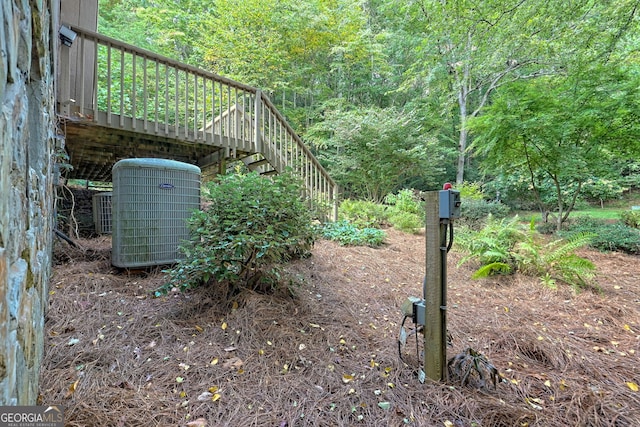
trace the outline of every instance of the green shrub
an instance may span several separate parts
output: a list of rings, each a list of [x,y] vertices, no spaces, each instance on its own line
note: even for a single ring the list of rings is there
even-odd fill
[[[595,201],[601,204],[607,201],[621,198],[622,194],[630,189],[620,184],[620,179],[613,180],[599,177],[592,177],[584,182],[581,191],[582,196],[591,201]]]
[[[424,215],[424,204],[415,192],[409,189],[402,189],[396,194],[390,194],[385,197],[385,202],[392,207],[392,210],[397,211],[411,213],[417,215]]]
[[[640,210],[628,210],[630,211],[625,211],[620,214],[621,219],[624,224],[629,227],[640,229]]]
[[[287,173],[267,179],[254,173],[222,175],[216,182],[209,183],[203,194],[208,206],[203,210],[196,211],[188,222],[192,238],[180,248],[186,257],[169,270],[169,281],[156,291],[156,295],[165,294],[174,287],[183,290],[198,286],[220,282],[227,282],[233,290],[242,287],[264,290],[278,286],[279,270],[278,265],[292,258],[308,254],[314,242],[315,236],[310,213],[305,202],[300,196],[303,192],[300,182]]]
[[[456,185],[455,189],[460,191],[460,196],[465,199],[472,200],[480,200],[486,198],[482,191],[480,183],[474,182],[464,182],[460,185]]]
[[[548,235],[554,234],[557,230],[557,224],[554,222],[548,221],[546,222],[541,222],[536,225],[536,229],[539,233],[543,234]]]
[[[409,233],[416,233],[425,226],[424,221],[425,214],[423,201],[418,196],[415,192],[409,189],[404,189],[395,194],[390,194],[385,197],[385,202],[389,205],[388,210],[388,222],[395,228],[401,231]]]
[[[401,211],[391,213],[388,220],[392,227],[402,232],[415,234],[420,232],[421,229],[425,226],[425,222],[423,217],[413,213]]]
[[[385,206],[381,204],[369,201],[345,199],[340,205],[338,211],[339,220],[345,220],[350,222],[361,228],[372,227],[379,227],[387,221],[387,210]]]
[[[474,229],[479,229],[483,227],[488,216],[490,215],[496,218],[503,218],[507,216],[509,212],[508,206],[496,201],[488,201],[481,199],[466,199],[462,199],[461,210],[461,218],[457,221],[459,224],[467,226]]]
[[[640,254],[640,230],[628,226],[620,222],[612,223],[606,220],[588,217],[576,217],[567,227],[567,229],[559,233],[560,236],[568,238],[577,233],[592,233],[594,236],[589,246],[602,251],[619,251],[631,254]]]
[[[327,239],[336,241],[342,245],[363,246],[367,246],[376,247],[382,245],[386,236],[383,230],[372,228],[359,228],[344,219],[333,223],[327,223],[321,226],[320,231],[320,235]]]

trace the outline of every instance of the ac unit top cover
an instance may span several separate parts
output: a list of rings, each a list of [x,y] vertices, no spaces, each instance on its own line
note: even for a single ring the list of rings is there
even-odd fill
[[[200,168],[194,165],[173,160],[154,158],[133,158],[131,159],[124,159],[119,161],[113,166],[112,171],[115,171],[120,168],[144,167],[156,169],[180,170],[200,174]]]

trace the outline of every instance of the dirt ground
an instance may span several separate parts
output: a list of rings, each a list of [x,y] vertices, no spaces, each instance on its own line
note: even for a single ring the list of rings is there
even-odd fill
[[[41,404],[63,404],[68,426],[408,426],[640,426],[640,263],[637,257],[588,251],[581,253],[596,263],[602,292],[547,289],[534,279],[517,275],[485,280],[470,280],[473,265],[455,266],[460,255],[450,252],[448,275],[448,327],[451,337],[448,358],[470,347],[484,355],[499,371],[499,384],[481,388],[474,382],[466,386],[454,377],[443,383],[418,381],[415,334],[402,347],[405,363],[399,357],[398,341],[402,316],[400,307],[409,295],[421,296],[425,263],[424,237],[387,230],[387,242],[382,248],[344,247],[329,241],[317,241],[311,257],[294,262],[288,270],[302,282],[292,297],[244,292],[230,302],[221,298],[221,289],[210,288],[153,299],[150,292],[164,281],[162,272],[122,273],[110,266],[110,238],[79,240],[84,250],[75,249],[61,241],[55,243],[56,263],[50,289],[50,305],[46,319],[46,345],[41,377]]]

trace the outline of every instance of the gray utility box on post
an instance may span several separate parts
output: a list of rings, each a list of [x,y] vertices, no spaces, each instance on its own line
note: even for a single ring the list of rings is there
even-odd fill
[[[460,192],[456,190],[440,190],[439,193],[439,217],[442,219],[455,219],[460,218],[461,214],[460,207],[461,209],[461,201]]]
[[[112,265],[119,267],[126,268],[173,264],[181,257],[178,249],[182,241],[190,238],[186,221],[191,215],[193,211],[200,208],[200,169],[196,166],[171,160],[159,159],[125,159],[116,163],[112,168],[113,184],[112,209]]]

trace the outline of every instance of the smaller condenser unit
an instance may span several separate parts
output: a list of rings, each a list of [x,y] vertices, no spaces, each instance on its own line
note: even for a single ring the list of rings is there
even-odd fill
[[[96,234],[111,234],[112,230],[112,215],[111,210],[112,192],[101,192],[93,195],[92,199],[93,211],[93,217]]]
[[[182,257],[178,246],[190,237],[186,221],[200,206],[200,170],[197,166],[171,160],[143,159],[123,159],[114,165],[112,170],[113,184],[112,209],[112,265],[125,268],[172,264]]]

